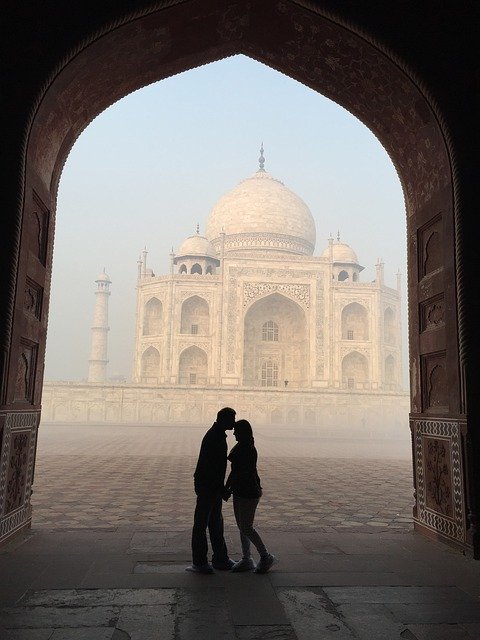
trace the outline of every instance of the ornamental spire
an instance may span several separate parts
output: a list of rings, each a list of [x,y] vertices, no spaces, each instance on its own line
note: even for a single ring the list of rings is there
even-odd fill
[[[264,167],[265,161],[264,155],[263,141],[262,141],[260,150],[259,165],[259,171],[265,171]]]
[[[200,227],[198,222],[196,226],[196,231],[197,235],[199,235]]]

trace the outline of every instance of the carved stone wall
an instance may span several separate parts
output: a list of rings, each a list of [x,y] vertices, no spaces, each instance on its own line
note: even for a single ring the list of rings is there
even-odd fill
[[[182,384],[150,386],[138,384],[132,385],[100,385],[57,383],[45,383],[43,398],[44,404],[42,419],[47,422],[80,424],[84,423],[161,424],[208,424],[220,407],[231,404],[243,417],[252,420],[254,424],[272,424],[272,412],[277,410],[275,415],[279,416],[278,424],[286,424],[288,412],[293,409],[297,412],[299,424],[319,427],[319,434],[335,436],[358,436],[386,438],[401,435],[408,426],[408,393],[389,393],[352,390],[329,390],[320,392],[314,389],[302,390],[282,387],[278,389],[257,387],[229,389],[224,386],[209,386]],[[196,405],[195,414],[190,416],[187,408]]]
[[[6,415],[3,431],[0,465],[0,504],[2,508],[0,519],[0,541],[16,530],[29,524],[31,517],[31,506],[30,501],[39,414],[34,412],[28,413],[10,413]]]
[[[463,455],[460,422],[451,420],[413,419],[411,423],[414,447],[416,478],[416,520],[429,529],[459,542],[464,542],[466,537],[463,474]]]

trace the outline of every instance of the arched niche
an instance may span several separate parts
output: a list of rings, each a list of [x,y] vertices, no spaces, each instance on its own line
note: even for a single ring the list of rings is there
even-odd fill
[[[282,411],[280,409],[276,408],[276,409],[272,410],[270,420],[271,418],[271,424],[274,425],[280,425],[284,423],[284,419]]]
[[[199,263],[194,263],[191,268],[190,271],[191,274],[195,274],[202,275],[203,272],[202,267]]]
[[[208,301],[199,296],[195,295],[188,298],[182,303],[181,314],[181,323],[180,332],[184,334],[199,335],[208,335],[210,330],[210,314]]]
[[[352,389],[365,388],[369,380],[368,361],[364,355],[354,350],[345,356],[342,361],[342,383],[344,387]]]
[[[147,301],[144,311],[143,328],[143,335],[157,335],[163,332],[163,307],[161,301],[154,297]]]
[[[396,345],[396,320],[395,313],[391,307],[387,307],[384,312],[384,339],[385,343],[392,345]]]
[[[284,380],[288,380],[289,387],[302,387],[308,384],[309,366],[308,331],[305,312],[298,304],[282,294],[274,293],[262,298],[251,305],[244,317],[243,383],[246,386],[273,386],[267,384],[264,369],[266,362],[270,361],[276,364],[277,370],[276,374],[277,386],[284,386]]]
[[[340,282],[348,280],[349,276],[348,272],[345,270],[341,270],[338,275],[338,281],[340,281]]]
[[[179,384],[188,385],[206,385],[208,373],[208,360],[206,352],[202,349],[194,345],[192,345],[181,352],[179,359],[178,380]]]
[[[160,352],[154,347],[150,345],[143,353],[141,359],[141,378],[142,382],[151,383],[158,383],[158,379],[160,374]]]
[[[396,386],[397,382],[397,375],[395,359],[393,355],[389,354],[385,359],[385,381],[386,385],[391,387]]]
[[[181,264],[179,268],[179,274],[187,274],[187,266],[185,264]]]
[[[364,341],[368,340],[369,333],[368,326],[368,311],[364,306],[356,302],[352,302],[343,308],[341,316],[342,336],[342,340],[349,340]]]

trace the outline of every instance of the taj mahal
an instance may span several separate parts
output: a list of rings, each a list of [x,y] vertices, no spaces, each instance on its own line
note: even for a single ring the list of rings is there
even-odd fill
[[[43,419],[47,421],[149,424],[207,424],[222,405],[229,405],[257,424],[310,426],[325,432],[402,430],[408,415],[408,394],[402,390],[401,277],[397,272],[395,289],[384,284],[384,263],[378,260],[374,282],[362,282],[362,267],[354,250],[337,234],[315,256],[316,228],[310,209],[300,197],[266,171],[262,146],[258,170],[219,199],[208,216],[204,235],[199,228],[170,255],[170,273],[158,275],[147,265],[147,250],[138,259],[136,321],[132,378],[129,382],[107,381],[108,302],[111,282],[106,272],[98,276],[88,382],[46,382],[44,389]]]

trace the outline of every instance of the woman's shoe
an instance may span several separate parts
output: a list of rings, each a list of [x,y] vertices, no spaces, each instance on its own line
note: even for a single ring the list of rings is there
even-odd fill
[[[266,556],[262,556],[259,561],[255,570],[255,574],[256,573],[262,574],[268,572],[271,567],[277,562],[277,558],[272,554],[267,554]]]
[[[222,562],[212,562],[213,568],[215,569],[224,571],[231,570],[236,563],[237,562],[232,559],[228,558],[226,561]]]
[[[237,562],[235,564],[230,571],[235,572],[243,572],[250,571],[255,569],[255,564],[252,558],[248,558],[243,558]]]

